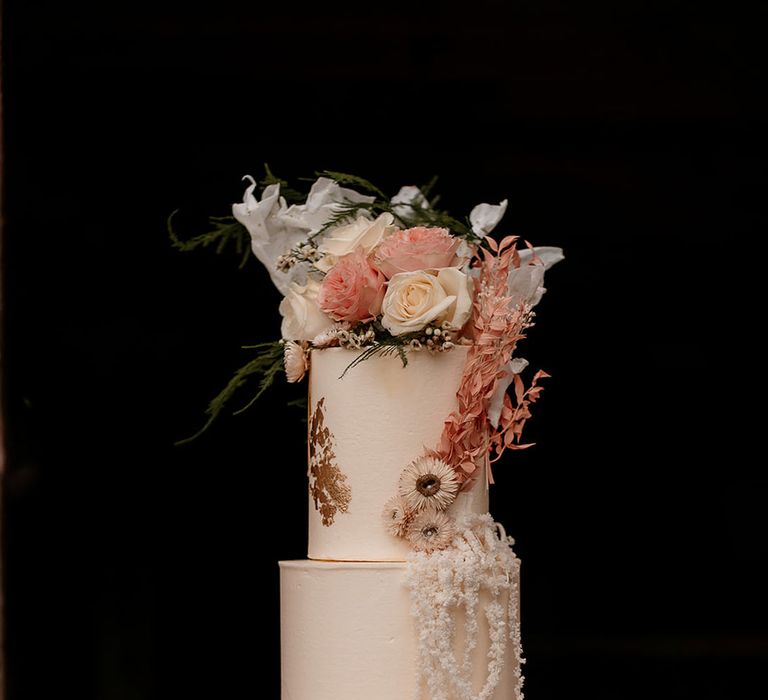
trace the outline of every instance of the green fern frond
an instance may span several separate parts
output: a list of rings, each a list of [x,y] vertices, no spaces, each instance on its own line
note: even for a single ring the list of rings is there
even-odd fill
[[[388,199],[381,189],[376,186],[369,181],[359,176],[327,170],[322,171],[317,171],[315,175],[327,177],[343,185],[354,185],[361,188],[370,193],[384,200]]]
[[[308,415],[308,398],[305,396],[287,402],[287,406],[292,407],[299,408],[301,411],[301,415],[300,419],[302,423],[307,423]]]
[[[447,228],[453,235],[464,238],[471,242],[478,243],[481,239],[472,230],[468,220],[464,222],[457,219],[445,211],[433,208],[439,198],[435,197],[432,201],[432,206],[426,206],[411,202],[400,205],[410,208],[410,213],[400,213],[399,217],[407,227],[421,226]]]
[[[235,416],[251,406],[271,385],[279,371],[283,369],[283,344],[279,341],[273,341],[250,346],[242,346],[246,349],[255,349],[259,351],[255,357],[242,367],[238,369],[225,387],[209,404],[205,412],[208,417],[207,421],[199,431],[190,437],[177,441],[176,445],[186,444],[194,440],[205,432],[222,412],[234,395],[247,383],[253,379],[260,377],[256,393],[246,405],[234,412]]]
[[[266,185],[274,184],[287,185],[287,181],[278,177],[274,175],[268,163],[265,162],[263,165],[265,174],[263,179],[261,180],[261,184]]]
[[[262,351],[259,354],[252,362],[260,362],[263,369],[257,370],[262,373],[262,377],[259,383],[257,392],[247,404],[241,408],[233,412],[233,415],[237,415],[248,409],[272,384],[277,374],[284,369],[284,344],[280,341],[272,341],[255,345],[241,346],[245,349],[253,349]]]
[[[434,207],[439,199],[439,195],[436,195],[431,201],[430,199],[430,195],[436,185],[438,181],[438,176],[434,175],[427,183],[427,184],[418,188],[426,200],[430,201],[431,206]]]
[[[412,340],[420,336],[420,332],[416,332],[396,336],[382,337],[376,340],[373,345],[363,349],[361,353],[347,366],[338,379],[342,379],[349,371],[363,362],[377,356],[386,357],[394,354],[398,355],[404,368],[408,365],[407,348]]]
[[[211,230],[187,240],[182,240],[173,227],[173,219],[179,210],[172,211],[167,220],[167,231],[174,248],[186,252],[215,245],[217,254],[221,254],[228,245],[234,245],[236,253],[241,257],[240,268],[244,267],[250,256],[250,236],[246,228],[232,216],[212,217],[208,219]]]
[[[360,212],[367,212],[372,214],[376,214],[389,210],[389,205],[380,204],[375,202],[371,203],[345,201],[336,205],[333,210],[333,214],[325,223],[321,228],[310,236],[308,240],[312,240],[326,231],[339,225],[353,221]]]

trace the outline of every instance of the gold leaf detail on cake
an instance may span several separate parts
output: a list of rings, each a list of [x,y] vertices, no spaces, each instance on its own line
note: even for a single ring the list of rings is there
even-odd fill
[[[311,417],[309,439],[309,487],[315,508],[320,513],[323,526],[332,526],[337,512],[347,512],[351,498],[351,488],[346,482],[347,478],[336,463],[336,456],[333,448],[334,436],[325,425],[324,403],[325,399],[321,398],[316,405]]]

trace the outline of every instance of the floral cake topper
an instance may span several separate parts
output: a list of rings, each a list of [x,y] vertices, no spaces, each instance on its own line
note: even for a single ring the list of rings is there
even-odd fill
[[[397,355],[406,366],[409,352],[448,353],[459,344],[468,346],[467,360],[457,395],[457,409],[447,416],[440,442],[410,465],[405,465],[398,491],[385,509],[384,517],[392,519],[389,530],[429,550],[429,539],[412,532],[412,523],[430,519],[422,512],[443,513],[460,491],[471,487],[485,458],[528,446],[520,438],[532,404],[537,400],[545,373],[537,372],[526,389],[520,374],[529,363],[515,354],[517,343],[534,323],[534,308],[544,295],[544,272],[564,257],[560,248],[533,246],[513,235],[497,242],[490,235],[506,212],[508,202],[477,204],[463,221],[440,209],[432,192],[434,182],[425,187],[403,186],[392,197],[359,176],[327,171],[320,172],[305,194],[267,169],[260,183],[248,174],[243,200],[232,205],[232,217],[211,219],[212,231],[188,240],[181,240],[169,219],[168,229],[175,246],[183,250],[216,244],[219,251],[232,241],[246,263],[249,249],[264,266],[283,298],[278,307],[282,318],[279,340],[245,348],[256,353],[208,406],[205,430],[234,395],[256,380],[259,386],[241,411],[251,405],[284,369],[288,382],[300,382],[308,371],[311,349],[341,347],[359,350],[346,371],[376,355]],[[435,477],[430,490],[418,480]]]

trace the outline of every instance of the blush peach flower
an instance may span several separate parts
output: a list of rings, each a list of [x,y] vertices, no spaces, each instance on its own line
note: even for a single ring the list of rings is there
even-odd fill
[[[320,309],[336,321],[347,321],[351,322],[372,320],[380,313],[386,282],[384,275],[374,267],[362,248],[358,248],[353,252],[341,257],[338,262],[326,275],[321,285],[318,297]]]
[[[444,228],[430,228],[421,226],[395,232],[383,240],[375,254],[376,263],[388,279],[397,273],[410,272],[432,268],[443,268],[452,266],[456,260],[456,253],[461,241]]]

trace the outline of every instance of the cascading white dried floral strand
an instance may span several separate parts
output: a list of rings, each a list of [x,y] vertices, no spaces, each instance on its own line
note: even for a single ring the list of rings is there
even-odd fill
[[[451,547],[431,554],[415,553],[409,559],[406,577],[418,639],[418,670],[420,679],[416,694],[419,699],[425,682],[432,700],[490,700],[501,679],[508,641],[517,662],[515,670],[516,700],[523,700],[523,677],[520,668],[524,661],[520,638],[518,585],[519,561],[511,548],[513,541],[489,514],[469,514],[457,522],[457,535]],[[487,674],[483,687],[476,693],[472,686],[472,652],[477,646],[480,593],[485,591],[491,600],[484,610],[489,630],[489,644]],[[461,661],[457,660],[454,650],[456,631],[456,611],[463,608],[465,614],[464,645]],[[501,604],[506,593],[507,605]]]

